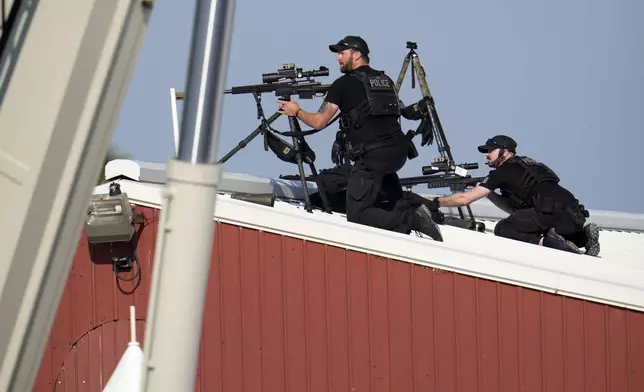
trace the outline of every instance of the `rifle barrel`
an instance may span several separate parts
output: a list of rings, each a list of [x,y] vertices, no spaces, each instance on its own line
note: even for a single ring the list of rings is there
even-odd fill
[[[224,94],[246,94],[255,92],[261,94],[271,92],[288,92],[292,95],[297,95],[301,92],[307,92],[311,91],[316,92],[324,92],[330,88],[330,84],[326,84],[324,85],[319,82],[283,82],[279,83],[262,84],[237,86],[224,90]]]

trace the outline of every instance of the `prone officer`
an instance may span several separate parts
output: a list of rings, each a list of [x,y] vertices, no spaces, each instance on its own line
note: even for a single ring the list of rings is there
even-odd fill
[[[348,36],[328,48],[335,53],[343,75],[332,83],[318,112],[310,113],[305,111],[294,101],[277,101],[281,106],[279,113],[295,117],[315,129],[321,129],[326,126],[335,113],[340,110],[340,125],[350,145],[350,158],[353,163],[350,169],[346,194],[346,212],[348,221],[407,234],[412,231],[418,231],[438,241],[442,241],[440,230],[433,220],[425,204],[413,209],[407,200],[402,197],[402,190],[397,173],[407,161],[410,141],[402,131],[399,120],[401,114],[398,95],[393,81],[383,72],[369,67],[369,47],[361,37]],[[378,203],[378,196],[384,193],[394,198],[387,197],[393,204],[393,208],[385,208]]]
[[[580,247],[585,247],[585,254],[597,256],[600,250],[598,226],[593,223],[585,224],[589,214],[573,195],[573,194],[559,184],[560,178],[547,166],[528,157],[515,155],[517,144],[510,136],[498,135],[487,140],[485,144],[478,147],[479,152],[485,153],[488,166],[494,168],[484,180],[471,190],[440,197],[435,199],[439,206],[465,206],[485,196],[498,207],[511,215],[495,225],[494,235],[580,254]],[[493,191],[500,189],[500,195]]]

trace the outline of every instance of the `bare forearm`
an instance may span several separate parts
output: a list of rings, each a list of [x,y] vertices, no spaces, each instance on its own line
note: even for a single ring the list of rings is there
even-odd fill
[[[302,109],[300,109],[297,114],[297,118],[309,126],[315,129],[320,129],[325,126],[323,116],[320,112],[311,113],[307,112]]]
[[[455,207],[464,206],[470,203],[465,193],[466,192],[458,192],[453,194],[439,197],[438,200],[440,207]]]
[[[479,199],[486,196],[490,191],[489,189],[479,186],[477,186],[472,189],[466,192],[457,192],[450,195],[442,196],[438,198],[438,202],[441,207],[455,207],[466,206]]]

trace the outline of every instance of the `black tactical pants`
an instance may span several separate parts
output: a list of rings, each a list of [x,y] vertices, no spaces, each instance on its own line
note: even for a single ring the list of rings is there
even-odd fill
[[[318,192],[312,193],[310,197],[312,204],[321,209],[323,208],[322,200],[319,191],[324,190],[331,208],[333,212],[340,213],[346,213],[346,204],[347,196],[346,191],[352,168],[350,162],[345,164],[328,169],[321,170],[316,178],[316,183],[318,187]],[[376,202],[377,207],[390,211],[396,207],[396,203],[400,197],[400,192],[399,181],[397,176],[384,177],[380,194]],[[402,196],[410,204],[412,209],[416,209],[423,204],[427,206],[434,222],[441,224],[444,223],[444,215],[438,208],[434,202],[423,197],[411,191],[402,191]]]
[[[349,162],[345,164],[328,169],[324,169],[319,172],[316,178],[316,183],[318,187],[318,192],[312,193],[310,197],[312,204],[319,208],[323,209],[323,205],[320,193],[323,189],[333,212],[342,213],[346,213],[346,190],[352,166]]]
[[[346,200],[347,221],[407,234],[411,233],[411,223],[413,211],[409,202],[404,197],[397,173],[403,166],[407,159],[408,146],[405,142],[389,147],[371,151],[364,157],[355,162],[352,168],[348,179]],[[383,199],[388,201],[387,205],[378,202]]]
[[[517,210],[507,218],[502,220],[496,224],[494,231],[495,235],[507,238],[534,244],[538,244],[542,237],[547,233],[549,229],[554,228],[557,233],[581,247],[585,246],[588,239],[583,230],[585,219],[581,213],[578,204],[573,203],[564,209],[547,213],[538,211],[534,208]]]

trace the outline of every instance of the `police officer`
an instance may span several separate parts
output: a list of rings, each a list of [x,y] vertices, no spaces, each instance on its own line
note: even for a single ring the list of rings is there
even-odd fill
[[[585,253],[596,257],[600,251],[598,227],[592,222],[584,226],[589,214],[573,195],[559,184],[559,177],[544,164],[527,157],[515,155],[517,144],[510,136],[498,135],[488,139],[485,144],[478,147],[479,152],[486,154],[488,166],[494,168],[484,180],[471,190],[437,198],[437,203],[441,206],[462,206],[486,196],[498,207],[510,214],[508,218],[501,220],[495,227],[495,235],[580,254],[580,247],[585,247]],[[500,195],[493,191],[500,189]]]
[[[348,221],[408,234],[413,230],[421,232],[438,241],[442,241],[440,230],[432,220],[428,209],[423,205],[415,209],[402,196],[402,190],[397,173],[406,162],[409,149],[409,141],[403,133],[399,122],[400,110],[398,95],[393,81],[383,72],[369,67],[369,47],[361,37],[348,36],[328,48],[335,53],[343,75],[332,83],[318,112],[309,113],[300,108],[295,101],[277,101],[281,106],[280,113],[296,117],[314,129],[321,129],[326,126],[337,111],[341,111],[340,125],[347,138],[352,163],[346,193],[346,212]],[[393,207],[385,208],[376,202],[381,194],[387,194],[387,199],[392,201]]]

